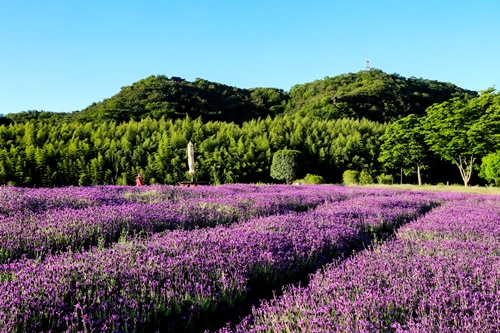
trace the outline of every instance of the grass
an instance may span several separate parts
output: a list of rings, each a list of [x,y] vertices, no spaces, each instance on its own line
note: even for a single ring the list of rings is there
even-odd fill
[[[485,194],[500,195],[500,187],[495,187],[473,186],[469,187],[454,185],[422,185],[422,186],[407,184],[379,185],[381,184],[373,184],[369,185],[364,185],[364,187],[377,188],[385,188],[406,190],[425,191],[432,191],[453,192],[470,193]]]

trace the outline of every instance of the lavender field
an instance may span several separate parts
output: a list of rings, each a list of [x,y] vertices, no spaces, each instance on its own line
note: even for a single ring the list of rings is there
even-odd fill
[[[237,332],[449,332],[500,332],[500,202],[498,197],[484,197],[471,195],[457,196],[450,194],[441,206],[407,224],[398,230],[395,238],[369,250],[360,252],[344,261],[327,265],[313,275],[307,287],[293,286],[287,287],[283,295],[264,302],[236,326],[223,328],[218,333]]]
[[[428,332],[495,332],[500,330],[500,204],[497,197],[489,196],[332,186],[287,186],[226,185],[189,188],[167,186],[146,186],[139,188],[122,186],[82,187],[50,189],[0,188],[0,332]]]

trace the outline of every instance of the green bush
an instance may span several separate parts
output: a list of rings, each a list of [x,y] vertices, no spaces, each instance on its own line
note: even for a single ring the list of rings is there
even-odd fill
[[[370,174],[370,173],[364,170],[360,172],[359,177],[359,183],[362,185],[373,184],[374,182],[373,178]]]
[[[355,170],[346,170],[343,174],[342,176],[343,184],[348,185],[355,185],[359,183],[359,172]]]
[[[500,185],[500,151],[489,154],[482,159],[482,164],[481,164],[479,176],[483,178],[489,182],[495,184],[496,186]]]
[[[323,177],[319,175],[315,175],[311,174],[308,173],[303,179],[297,181],[305,184],[324,184],[325,182],[324,178]]]
[[[377,180],[378,184],[384,184],[389,185],[394,183],[394,179],[392,175],[388,175],[383,173],[377,176]]]
[[[295,179],[303,175],[303,167],[304,161],[303,156],[301,152],[297,150],[280,150],[275,152],[272,159],[270,174],[271,177],[278,180],[285,180],[289,184]]]

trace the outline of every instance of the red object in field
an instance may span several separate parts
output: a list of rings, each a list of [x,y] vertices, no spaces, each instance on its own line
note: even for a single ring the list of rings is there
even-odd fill
[[[136,179],[136,184],[137,186],[141,186],[143,185],[142,182],[142,175],[140,174],[139,173]]]

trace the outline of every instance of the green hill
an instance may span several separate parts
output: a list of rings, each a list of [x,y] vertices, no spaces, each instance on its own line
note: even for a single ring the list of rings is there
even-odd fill
[[[406,116],[412,113],[421,116],[425,114],[426,108],[435,103],[441,103],[454,97],[465,96],[476,96],[477,92],[460,88],[450,83],[411,77],[407,79],[397,74],[388,74],[376,69],[341,75],[300,85],[295,85],[290,91],[290,99],[285,111],[289,114],[316,116],[325,119],[356,118],[366,118],[373,121],[390,122]]]
[[[137,120],[148,116],[154,119],[159,119],[163,116],[167,119],[177,119],[187,117],[196,118],[200,117],[205,121],[220,121],[241,123],[255,118],[271,116],[282,113],[288,99],[288,94],[282,90],[271,88],[242,89],[200,79],[190,82],[177,77],[169,78],[163,75],[149,77],[122,88],[120,92],[112,97],[99,103],[95,103],[75,115],[77,119],[93,120],[97,119],[122,121]]]
[[[388,74],[376,69],[340,75],[293,86],[289,92],[274,88],[262,88],[242,89],[200,79],[190,82],[178,77],[169,78],[164,75],[151,76],[124,87],[115,95],[100,102],[95,103],[80,111],[64,114],[40,111],[29,111],[7,115],[3,122],[22,122],[32,119],[46,119],[90,121],[112,121],[123,122],[148,118],[182,119],[188,116],[193,119],[201,117],[204,122],[213,121],[234,122],[239,124],[254,119],[283,114],[316,117],[322,119],[361,118],[381,122],[391,122],[412,113],[419,115],[425,114],[425,109],[435,103],[440,103],[458,96],[477,96],[476,92],[460,88],[450,83],[411,77],[407,79],[397,74]]]

